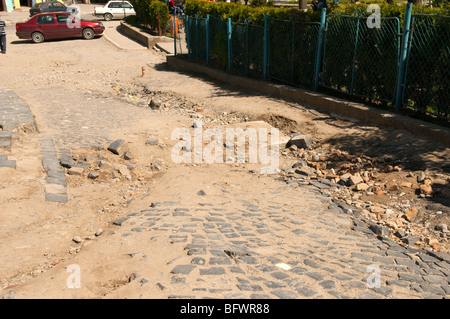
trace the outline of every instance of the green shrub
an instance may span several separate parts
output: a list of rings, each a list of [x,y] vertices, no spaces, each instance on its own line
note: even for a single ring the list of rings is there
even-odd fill
[[[157,0],[152,0],[149,6],[149,23],[151,27],[152,28],[156,30],[158,29],[158,15],[159,13],[159,17],[160,25],[162,30],[166,29],[169,25],[170,15],[168,6],[164,2]]]
[[[149,25],[150,23],[150,16],[149,12],[150,4],[153,0],[131,0],[131,4],[132,4],[136,12],[136,16],[139,23],[145,25]]]
[[[215,3],[196,0],[186,0],[185,9],[186,15],[204,18],[208,15],[220,17],[223,19],[231,18],[232,22],[240,22],[247,21],[253,24],[264,26],[264,16],[266,12],[271,18],[277,19],[300,21],[308,20],[311,21],[320,21],[320,13],[316,11],[311,10],[304,12],[294,8],[267,6],[251,6],[232,3],[220,2]]]
[[[185,5],[185,11],[188,16],[194,16],[204,18],[208,15],[221,17],[223,19],[231,18],[233,22],[238,22],[248,21],[253,24],[264,25],[264,14],[267,13],[271,18],[276,19],[299,21],[304,21],[306,20],[315,22],[320,21],[320,11],[313,11],[310,9],[306,12],[301,11],[296,8],[288,7],[277,7],[258,4],[266,3],[265,0],[254,0],[256,5],[247,6],[237,3],[215,2],[192,0],[186,0]],[[336,5],[330,0],[327,9],[327,14],[335,14],[352,15],[356,12],[369,16],[372,12],[367,12],[367,8],[370,2],[354,4],[353,3],[339,4]],[[398,17],[402,25],[406,9],[406,4],[390,3],[377,3],[380,7],[382,17]],[[419,6],[413,5],[413,13],[436,14],[449,15],[449,7],[448,3],[441,0],[434,0],[439,3],[443,2],[440,7],[432,6]]]
[[[250,0],[250,5],[254,7],[269,6],[274,6],[274,4],[273,0]]]

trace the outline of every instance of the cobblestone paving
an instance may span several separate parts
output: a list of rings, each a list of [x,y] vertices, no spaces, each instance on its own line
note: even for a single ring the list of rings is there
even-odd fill
[[[43,125],[51,131],[58,150],[75,150],[83,148],[90,148],[103,147],[114,140],[110,135],[114,132],[138,121],[142,119],[142,115],[149,110],[138,109],[124,102],[118,101],[113,98],[92,98],[87,92],[86,94],[57,87],[51,87],[46,89],[44,94],[38,90],[35,91],[31,90],[26,93],[27,97],[33,101],[33,107],[41,112],[40,117]],[[47,99],[49,95],[53,98],[51,100]]]
[[[170,272],[170,282],[161,282],[157,284],[168,298],[375,298],[441,298],[450,296],[450,264],[426,253],[402,247],[391,241],[377,238],[364,222],[352,215],[344,213],[326,194],[314,187],[305,185],[295,189],[280,182],[280,189],[269,189],[256,198],[243,195],[238,204],[226,204],[227,200],[236,201],[224,195],[224,203],[206,202],[187,207],[175,202],[152,203],[148,209],[136,212],[114,222],[120,227],[115,236],[119,236],[124,240],[135,240],[148,242],[157,237],[163,237],[179,250],[179,257],[169,262],[165,271]],[[146,281],[144,273],[140,282],[144,290]],[[380,278],[379,285],[374,278]]]
[[[450,298],[450,266],[447,257],[403,247],[383,237],[377,237],[361,217],[327,195],[325,184],[304,185],[300,183],[280,180],[278,188],[269,188],[252,197],[244,191],[238,196],[229,193],[224,189],[221,202],[207,198],[196,205],[184,205],[178,202],[153,202],[149,208],[135,212],[115,222],[118,230],[112,235],[124,240],[136,240],[150,243],[156,236],[172,243],[179,256],[168,263],[167,268],[160,270],[170,275],[170,281],[157,283],[167,298],[399,298]],[[72,150],[111,142],[109,135],[114,130],[139,120],[147,110],[130,111],[132,107],[112,99],[99,100],[79,99],[79,93],[49,87],[46,95],[31,91],[34,107],[39,108],[49,132],[39,138],[43,165],[47,170],[46,200],[65,201],[65,178],[59,162],[63,158],[67,158]],[[2,105],[0,116],[3,125],[34,120],[27,105],[10,90],[0,90]],[[48,93],[58,101],[58,105],[48,105]],[[149,283],[145,280],[145,274],[139,277],[143,291]],[[103,105],[108,106],[108,112],[104,111]]]
[[[4,89],[0,88],[0,99],[1,103],[0,112],[0,127],[2,127],[4,131],[8,131],[15,128],[19,125],[29,123],[34,123],[33,115],[30,111],[29,105],[19,98],[13,90]]]

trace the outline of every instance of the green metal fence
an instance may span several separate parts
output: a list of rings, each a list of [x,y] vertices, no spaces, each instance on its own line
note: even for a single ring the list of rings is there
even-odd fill
[[[231,68],[242,73],[258,76],[263,76],[263,62],[264,28],[259,26],[248,24],[250,23],[232,23],[231,51],[232,58],[231,63]]]
[[[396,18],[381,18],[381,28],[369,28],[365,17],[337,15],[331,15],[327,17],[324,45],[322,76],[321,85],[339,91],[353,95],[371,99],[394,102],[400,46],[400,21]]]
[[[187,17],[186,36],[189,56],[206,62],[219,68],[267,79],[273,79],[308,88],[316,91],[325,88],[373,102],[383,101],[383,104],[397,111],[407,108],[449,119],[450,115],[450,17],[445,16],[411,15],[412,6],[408,3],[405,15],[405,24],[401,30],[399,19],[392,17],[380,18],[380,28],[368,25],[367,18],[362,16],[327,15],[323,9],[320,23],[300,22],[272,19],[266,15],[264,26],[253,25],[245,22],[232,23],[230,19],[224,20],[220,17],[209,17],[205,18]]]
[[[195,19],[187,19],[185,32],[188,40],[188,54],[189,56],[199,60],[206,60],[206,47],[207,43],[206,38],[206,32],[207,28],[206,26],[207,22],[206,19],[197,18]]]
[[[403,104],[416,110],[446,118],[450,118],[450,17],[442,16],[420,15],[413,15],[411,25],[411,29],[410,40],[408,46],[408,54],[404,85],[403,98]]]
[[[314,82],[314,77],[317,49],[317,45],[320,27],[320,23],[310,23],[306,22],[302,23],[290,21],[271,19],[269,27],[268,54],[268,77],[296,85],[301,85],[312,89]]]

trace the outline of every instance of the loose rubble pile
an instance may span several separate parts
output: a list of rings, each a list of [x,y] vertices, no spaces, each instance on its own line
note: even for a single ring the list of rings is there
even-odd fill
[[[95,149],[80,150],[68,157],[61,158],[61,165],[65,170],[68,184],[76,185],[84,183],[88,181],[101,185],[107,185],[120,182],[128,184],[130,192],[126,194],[116,202],[105,205],[104,210],[107,211],[109,206],[127,206],[133,199],[130,194],[144,194],[148,190],[145,186],[145,182],[152,178],[153,174],[164,170],[164,161],[152,156],[147,156],[145,162],[136,160],[129,149],[128,144],[125,140],[119,139],[110,144],[106,149]],[[145,144],[149,146],[162,147],[158,139],[148,139]]]
[[[449,252],[449,235],[448,224],[450,220],[450,177],[442,174],[419,171],[409,171],[389,156],[371,157],[362,154],[358,155],[337,149],[322,149],[320,144],[309,135],[296,133],[287,144],[281,155],[293,162],[291,166],[282,170],[281,175],[288,181],[301,181],[307,183],[312,183],[319,180],[333,197],[361,212],[364,217],[379,225],[382,233],[400,244],[436,251]],[[128,88],[112,83],[111,88],[116,97],[141,107],[148,107],[156,111],[188,115],[192,118],[202,120],[204,126],[233,124],[256,120],[247,114],[227,111],[216,111],[207,109],[204,101],[194,101],[174,92],[165,92],[138,86]],[[98,165],[85,175],[93,180],[109,174],[113,180],[125,179],[130,181],[135,179],[132,173],[134,165],[130,157],[122,154],[123,164],[115,163],[112,167],[99,158]],[[447,204],[439,205],[440,209],[430,209],[428,203],[438,199],[447,200]],[[151,164],[153,170],[161,170],[161,165],[157,162]],[[68,174],[79,174],[80,169],[73,168]],[[277,119],[262,119],[273,123]]]
[[[295,134],[286,145],[286,149],[282,151],[282,155],[295,161],[291,166],[284,169],[281,173],[287,181],[304,181],[320,187],[315,181],[321,181],[324,188],[334,197],[361,212],[364,217],[381,226],[382,234],[391,238],[400,244],[430,250],[448,252],[448,239],[450,235],[448,224],[450,212],[448,205],[450,197],[450,177],[443,174],[429,174],[423,171],[415,172],[408,171],[400,165],[395,165],[388,156],[373,158],[363,155],[353,155],[339,149],[323,150],[315,143],[310,135]],[[427,201],[434,201],[447,202],[447,206],[442,205],[442,210],[434,211],[427,209]]]
[[[116,84],[111,84],[111,90],[115,93],[115,97],[119,98],[129,103],[132,103],[140,107],[148,107],[156,111],[178,114],[184,114],[197,119],[201,119],[206,124],[214,124],[223,125],[232,124],[249,121],[250,119],[248,115],[244,113],[224,111],[205,113],[206,105],[205,101],[189,99],[183,95],[173,92],[168,92],[156,90],[143,86],[141,87],[135,86],[131,88],[126,88],[122,85]]]

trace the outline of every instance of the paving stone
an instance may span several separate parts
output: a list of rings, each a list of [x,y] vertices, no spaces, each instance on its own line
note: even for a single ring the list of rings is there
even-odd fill
[[[309,270],[303,267],[295,267],[290,270],[290,271],[296,274],[300,275],[304,274]]]
[[[119,226],[121,226],[123,222],[124,222],[130,218],[128,217],[124,217],[120,218],[114,221],[113,224]]]
[[[11,168],[16,168],[16,161],[14,160],[0,160],[0,167]],[[1,144],[0,146],[1,148]]]
[[[224,294],[224,298],[227,299],[246,299],[246,296],[244,294],[240,293],[226,293],[228,294]]]
[[[230,268],[229,266],[229,270],[233,273],[239,273],[243,274],[245,273],[240,267],[236,266],[231,266]]]
[[[245,291],[261,291],[263,290],[259,285],[255,284],[240,284],[236,285],[240,290]]]
[[[200,275],[220,275],[225,274],[225,269],[221,267],[210,267],[212,268],[200,269]]]
[[[278,288],[282,288],[286,286],[277,282],[269,281],[264,281],[264,285],[268,287],[269,288],[273,289]]]
[[[323,288],[328,290],[333,289],[337,286],[336,285],[334,281],[330,280],[325,280],[319,283],[319,285],[323,287]]]
[[[66,194],[56,194],[48,193],[46,194],[45,195],[45,200],[51,202],[67,203],[68,202],[68,198]]]
[[[405,273],[399,273],[398,275],[398,279],[400,280],[404,280],[413,283],[423,283],[424,281],[421,277]]]
[[[230,265],[232,264],[230,260],[226,257],[211,257],[209,261],[210,265]]]
[[[446,294],[446,293],[441,287],[427,284],[421,284],[420,286],[424,292],[426,292],[439,296],[445,296]]]
[[[319,268],[321,267],[319,263],[318,265],[318,263],[314,261],[309,259],[306,259],[302,262],[306,265],[314,268]]]
[[[281,280],[285,280],[283,279],[289,278],[289,275],[285,273],[280,271],[281,272],[278,272],[270,273],[271,276],[275,278]]]
[[[296,229],[292,231],[294,234],[299,235],[303,235],[308,233],[308,231],[301,229]]]
[[[359,295],[358,295],[356,299],[381,299],[382,297],[373,293],[368,292],[364,292],[366,293],[363,293]]]
[[[170,283],[173,284],[184,284],[186,282],[186,278],[185,277],[173,276],[172,276],[170,280]]]
[[[324,276],[320,273],[316,272],[307,272],[306,275],[318,281],[319,281],[323,280]]]
[[[389,285],[393,286],[408,287],[411,283],[409,281],[399,280],[386,280],[386,284]]]
[[[263,294],[256,293],[252,293],[250,296],[251,299],[273,299],[270,296]]]
[[[286,290],[277,290],[275,291],[271,291],[272,294],[280,298],[281,299],[297,299],[297,294],[293,292]]]
[[[190,273],[192,270],[196,268],[196,266],[191,264],[189,265],[179,265],[174,268],[171,272],[171,273],[176,274],[182,274],[186,275]]]
[[[308,287],[304,286],[305,287],[300,287],[296,289],[297,292],[306,297],[312,297],[318,293],[312,289]]]
[[[396,257],[395,260],[398,265],[409,266],[413,266],[415,267],[416,265],[414,261],[410,259],[406,258],[404,258]]]

